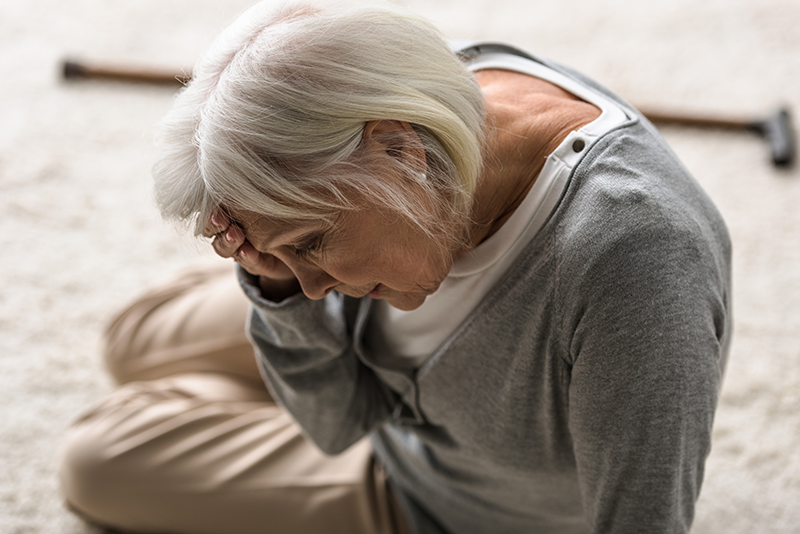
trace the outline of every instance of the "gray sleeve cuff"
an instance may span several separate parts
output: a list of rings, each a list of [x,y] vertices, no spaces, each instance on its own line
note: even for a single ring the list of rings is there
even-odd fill
[[[293,304],[309,300],[301,292],[278,302],[270,300],[263,296],[259,282],[259,277],[248,272],[237,263],[236,272],[238,281],[248,299],[255,305],[262,309],[278,309],[291,306]]]

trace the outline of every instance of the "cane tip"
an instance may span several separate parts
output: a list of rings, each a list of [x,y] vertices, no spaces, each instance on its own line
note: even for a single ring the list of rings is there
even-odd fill
[[[67,59],[62,62],[62,74],[64,78],[68,79],[80,77],[84,74],[84,69],[82,65],[76,61]]]

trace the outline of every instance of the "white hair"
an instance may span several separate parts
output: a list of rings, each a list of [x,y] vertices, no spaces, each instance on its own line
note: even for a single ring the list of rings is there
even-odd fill
[[[304,1],[279,2],[266,0],[249,9],[219,36],[195,69],[190,83],[182,90],[160,128],[161,155],[154,168],[156,200],[165,219],[194,223],[197,234],[213,210],[220,206],[253,211],[276,220],[326,219],[330,221],[342,210],[356,207],[352,192],[402,215],[429,235],[443,219],[467,221],[482,162],[483,99],[478,85],[433,25],[394,6],[374,2],[321,5]],[[424,175],[400,163],[400,158],[389,158],[380,165],[394,165],[409,184],[418,184],[437,200],[435,214],[427,203],[376,174],[375,162],[367,159],[362,138],[366,122],[383,119],[409,122],[423,143],[427,168]]]

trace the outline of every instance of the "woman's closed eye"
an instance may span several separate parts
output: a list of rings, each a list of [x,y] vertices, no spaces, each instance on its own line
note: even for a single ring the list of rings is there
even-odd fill
[[[323,235],[319,234],[299,244],[294,246],[294,251],[296,256],[302,258],[306,258],[312,255],[317,254],[321,251],[322,245]]]

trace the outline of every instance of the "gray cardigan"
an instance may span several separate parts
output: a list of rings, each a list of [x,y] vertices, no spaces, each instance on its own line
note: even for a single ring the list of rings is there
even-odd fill
[[[406,510],[412,529],[419,534],[640,532],[673,533],[689,531],[710,445],[712,424],[731,332],[730,293],[730,242],[725,225],[714,206],[650,124],[611,93],[566,68],[542,61],[621,103],[632,120],[588,146],[552,216],[492,292],[416,373],[378,366],[364,333],[372,302],[369,298],[359,300],[333,293],[319,302],[297,295],[277,304],[261,297],[256,281],[240,268],[240,282],[254,305],[248,326],[265,378],[274,394],[321,449],[334,455],[368,434]]]

